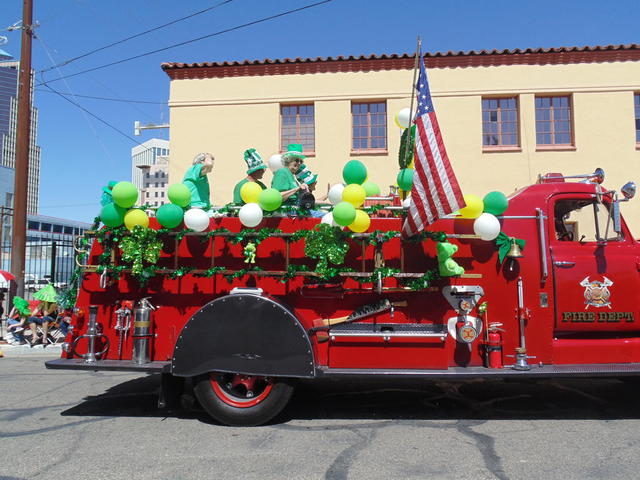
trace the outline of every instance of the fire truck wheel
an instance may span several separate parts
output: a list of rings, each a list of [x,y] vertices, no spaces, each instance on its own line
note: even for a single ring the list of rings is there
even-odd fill
[[[221,423],[232,426],[254,426],[264,424],[273,418],[285,407],[292,395],[294,388],[290,380],[278,378],[213,372],[206,375],[196,377],[194,391],[200,403],[210,416]]]

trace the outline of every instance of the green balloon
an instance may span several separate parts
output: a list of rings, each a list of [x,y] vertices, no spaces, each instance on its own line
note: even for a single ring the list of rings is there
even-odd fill
[[[397,181],[398,185],[402,190],[407,191],[411,190],[413,183],[414,169],[405,168],[400,171],[397,177]]]
[[[127,210],[113,203],[110,203],[102,207],[100,214],[100,218],[103,224],[110,227],[117,227],[122,225],[124,221],[124,216]]]
[[[362,184],[366,180],[367,176],[367,170],[364,164],[357,160],[351,160],[344,165],[343,172],[343,176],[344,180],[347,185],[355,183],[356,184]]]
[[[492,191],[485,196],[483,200],[484,204],[484,212],[489,213],[495,215],[502,215],[506,210],[508,206],[508,200],[506,196],[501,192],[497,191]]]
[[[138,191],[134,184],[130,182],[121,181],[114,186],[112,190],[112,197],[114,202],[119,206],[123,208],[129,208],[133,206],[136,202],[138,198]]]
[[[157,209],[156,213],[156,217],[161,226],[168,228],[174,228],[178,226],[182,222],[184,214],[183,209],[179,206],[172,203],[164,204]]]
[[[365,181],[362,185],[362,186],[365,190],[366,194],[367,197],[371,197],[380,195],[380,189],[378,185],[373,182],[369,181]]]
[[[356,217],[356,209],[351,203],[347,202],[340,202],[334,207],[333,212],[333,218],[336,223],[341,226],[347,226],[353,223]]]
[[[191,200],[191,193],[188,187],[182,183],[178,183],[170,186],[168,190],[168,197],[170,202],[180,207],[186,207],[190,204]]]
[[[273,211],[279,208],[282,204],[282,196],[281,192],[274,188],[269,188],[262,191],[259,195],[258,199],[258,203],[261,208],[266,211]]]

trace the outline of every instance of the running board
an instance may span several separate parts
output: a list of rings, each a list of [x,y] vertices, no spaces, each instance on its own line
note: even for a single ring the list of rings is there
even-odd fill
[[[98,371],[123,371],[147,373],[168,373],[170,368],[170,362],[162,362],[158,361],[141,364],[135,364],[128,360],[101,360],[91,363],[86,363],[84,359],[58,359],[45,362],[46,369],[66,369],[75,370]]]
[[[617,364],[592,364],[570,365],[532,365],[531,369],[526,371],[515,370],[509,367],[497,369],[481,367],[453,367],[445,370],[385,369],[353,369],[320,367],[316,369],[316,377],[336,377],[349,378],[378,376],[382,377],[444,379],[470,378],[529,377],[541,378],[556,377],[596,377],[619,376],[633,376],[640,375],[640,363],[619,363]]]

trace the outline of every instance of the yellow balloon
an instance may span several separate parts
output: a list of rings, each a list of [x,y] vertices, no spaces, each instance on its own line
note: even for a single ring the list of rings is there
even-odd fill
[[[482,213],[484,209],[484,204],[482,199],[476,195],[468,194],[470,195],[464,195],[464,199],[466,206],[458,211],[462,218],[474,219],[479,217]]]
[[[402,126],[399,122],[398,115],[398,113],[397,112],[394,116],[394,122],[398,128],[399,128],[403,130],[407,127]]]
[[[415,165],[414,167],[414,161],[412,158],[412,161],[408,164],[407,168],[412,169],[414,169]]]
[[[149,224],[149,219],[147,215],[143,210],[137,209],[131,209],[127,211],[124,217],[124,223],[127,229],[132,230],[137,225],[147,228]]]
[[[354,221],[349,225],[349,229],[357,233],[361,233],[366,232],[369,228],[371,221],[369,215],[365,212],[361,210],[356,210],[356,216]]]
[[[258,203],[258,199],[262,190],[259,184],[255,182],[247,182],[241,187],[240,191],[240,195],[242,199],[245,203]]]
[[[365,200],[366,196],[366,191],[361,185],[357,184],[348,184],[344,189],[342,195],[342,200],[352,204],[353,206],[357,208],[363,204]]]

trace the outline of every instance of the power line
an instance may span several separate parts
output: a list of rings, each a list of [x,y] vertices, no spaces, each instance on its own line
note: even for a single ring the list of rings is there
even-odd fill
[[[167,105],[167,102],[159,102],[149,101],[135,100],[114,98],[102,97],[86,95],[76,94],[67,94],[60,92],[58,92],[62,95],[84,98],[101,100],[118,102],[131,103],[150,104],[163,105]],[[35,90],[40,92],[55,93],[48,90],[36,88]]]
[[[42,73],[61,67],[65,66],[77,60],[106,49],[152,32],[166,27],[185,20],[207,12],[217,8],[225,4],[232,2],[234,0],[224,0],[224,1],[200,11],[191,14],[181,18],[171,21],[167,23],[133,35],[90,51],[57,64],[45,69],[40,70],[38,73]]]
[[[150,148],[145,146],[132,137],[122,131],[108,122],[104,120],[98,116],[94,114],[79,104],[71,100],[61,93],[49,86],[50,85],[45,84],[46,87],[54,93],[55,93],[65,100],[83,111],[96,119],[105,125],[132,141],[138,145],[145,147],[146,150]]]
[[[335,0],[324,0],[295,9],[290,10],[274,15],[250,22],[233,27],[210,34],[182,42],[158,49],[99,66],[78,72],[65,76],[56,78],[40,83],[34,86],[41,86],[56,81],[105,68],[129,61],[174,48],[230,32],[288,15],[334,1]]]

